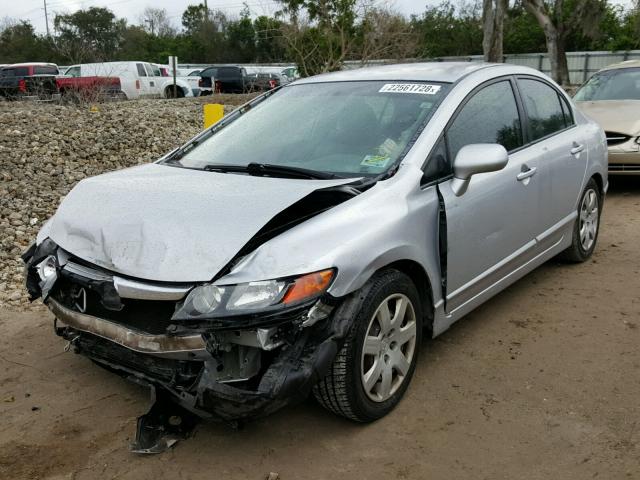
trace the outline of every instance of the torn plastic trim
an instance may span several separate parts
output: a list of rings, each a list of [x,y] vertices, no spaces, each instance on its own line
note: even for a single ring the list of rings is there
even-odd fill
[[[164,452],[174,446],[178,441],[189,438],[201,420],[199,416],[173,401],[171,395],[165,390],[151,386],[151,399],[152,405],[147,413],[137,418],[135,441],[130,446],[130,452],[141,454],[156,454]]]

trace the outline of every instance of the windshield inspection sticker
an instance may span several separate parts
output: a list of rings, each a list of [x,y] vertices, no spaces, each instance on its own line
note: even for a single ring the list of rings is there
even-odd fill
[[[426,84],[402,83],[395,83],[393,84],[385,84],[378,92],[391,93],[410,93],[428,95],[434,95],[439,92],[442,86]]]
[[[384,168],[390,160],[390,157],[386,155],[366,155],[361,163],[362,166],[367,166],[371,167]]]

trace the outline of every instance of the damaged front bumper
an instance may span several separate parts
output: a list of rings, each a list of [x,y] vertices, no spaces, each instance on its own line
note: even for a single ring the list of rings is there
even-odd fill
[[[56,318],[56,333],[67,340],[74,351],[87,357],[111,371],[152,388],[184,410],[201,418],[216,419],[231,423],[258,418],[306,398],[314,384],[325,376],[350,327],[352,315],[344,310],[344,302],[327,294],[308,303],[267,315],[193,322],[172,320],[171,313],[176,307],[175,297],[187,293],[176,286],[150,290],[143,288],[145,284],[130,279],[123,289],[115,276],[96,267],[81,264],[53,244],[43,242],[39,247],[30,249],[23,257],[27,265],[27,286],[33,298],[41,296]],[[54,279],[43,280],[38,277],[37,268],[52,253],[58,260]],[[150,291],[162,300],[149,300]]]

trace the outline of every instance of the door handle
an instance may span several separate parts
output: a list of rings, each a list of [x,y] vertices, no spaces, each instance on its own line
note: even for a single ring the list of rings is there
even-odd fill
[[[576,155],[584,150],[584,145],[580,144],[576,143],[578,142],[573,142],[573,147],[570,151],[571,154]]]
[[[518,181],[522,181],[533,176],[537,171],[537,167],[532,167],[525,170],[524,170],[520,173],[516,177]],[[526,168],[525,164],[524,166],[523,164],[523,168]]]

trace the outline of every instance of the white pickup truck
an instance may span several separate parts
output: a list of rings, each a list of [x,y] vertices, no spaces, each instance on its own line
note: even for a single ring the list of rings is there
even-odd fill
[[[176,90],[174,96],[173,77],[169,75],[168,66],[160,65],[137,61],[127,61],[123,62],[107,62],[73,65],[65,71],[65,76],[80,77],[94,76],[119,77],[122,91],[127,99],[144,98],[156,98],[191,97],[200,95],[200,90],[197,84],[198,77],[190,77],[196,79],[194,84],[191,80],[187,82],[187,77],[180,77],[176,79]],[[166,69],[166,76],[162,72],[162,68]]]
[[[176,73],[176,85],[189,88],[191,91],[193,96],[199,96],[201,92],[199,84],[200,76],[190,76],[178,69]],[[154,68],[159,68],[162,77],[169,79],[167,84],[163,84],[165,92],[164,97],[169,98],[173,98],[173,71],[169,65],[151,64]],[[179,94],[181,92],[178,92],[178,96],[184,96]]]

